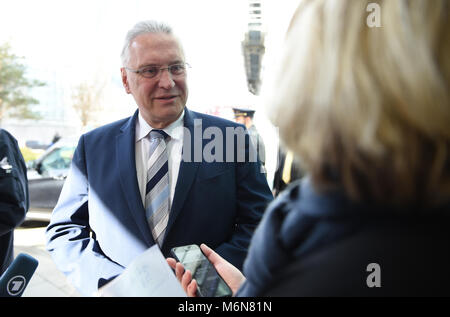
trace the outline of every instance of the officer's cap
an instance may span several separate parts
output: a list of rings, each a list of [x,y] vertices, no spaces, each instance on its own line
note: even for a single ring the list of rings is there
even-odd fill
[[[243,116],[246,117],[250,117],[252,118],[255,112],[255,110],[248,108],[238,108],[234,107],[233,109],[235,117]]]

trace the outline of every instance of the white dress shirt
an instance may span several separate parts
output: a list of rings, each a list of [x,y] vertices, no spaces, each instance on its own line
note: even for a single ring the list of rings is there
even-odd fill
[[[175,188],[178,176],[182,153],[183,137],[184,132],[183,129],[184,109],[181,116],[174,122],[162,130],[170,136],[166,143],[168,154],[169,190],[170,188],[170,202],[169,211],[174,198]],[[138,118],[136,121],[135,155],[137,176],[138,183],[143,204],[145,207],[145,202],[147,175],[150,144],[149,133],[153,128],[149,125],[139,113]]]

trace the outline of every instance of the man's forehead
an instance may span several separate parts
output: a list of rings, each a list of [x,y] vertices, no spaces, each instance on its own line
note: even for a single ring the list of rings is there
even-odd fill
[[[130,45],[130,49],[135,50],[145,49],[149,48],[158,49],[156,48],[163,49],[177,49],[181,51],[181,47],[179,43],[176,38],[172,35],[163,33],[146,33],[140,35],[133,39]]]
[[[138,64],[150,59],[149,61],[157,64],[159,59],[167,59],[171,62],[184,61],[184,56],[183,51],[177,39],[173,35],[162,33],[146,33],[138,36],[130,43],[130,55],[131,59],[138,59]],[[150,60],[156,59],[153,61]]]

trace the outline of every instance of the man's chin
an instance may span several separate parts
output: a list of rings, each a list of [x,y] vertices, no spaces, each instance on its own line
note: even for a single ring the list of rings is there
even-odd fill
[[[164,128],[172,123],[178,119],[184,110],[184,106],[176,105],[166,105],[163,107],[159,108],[157,112],[147,112],[147,116],[142,115],[146,121],[154,128]]]

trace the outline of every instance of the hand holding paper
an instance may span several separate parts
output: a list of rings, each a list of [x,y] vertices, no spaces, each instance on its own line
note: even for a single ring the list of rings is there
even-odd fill
[[[124,272],[112,281],[99,289],[95,295],[103,297],[186,297],[186,295],[171,269],[167,263],[158,246],[156,244],[139,256],[128,266]]]

